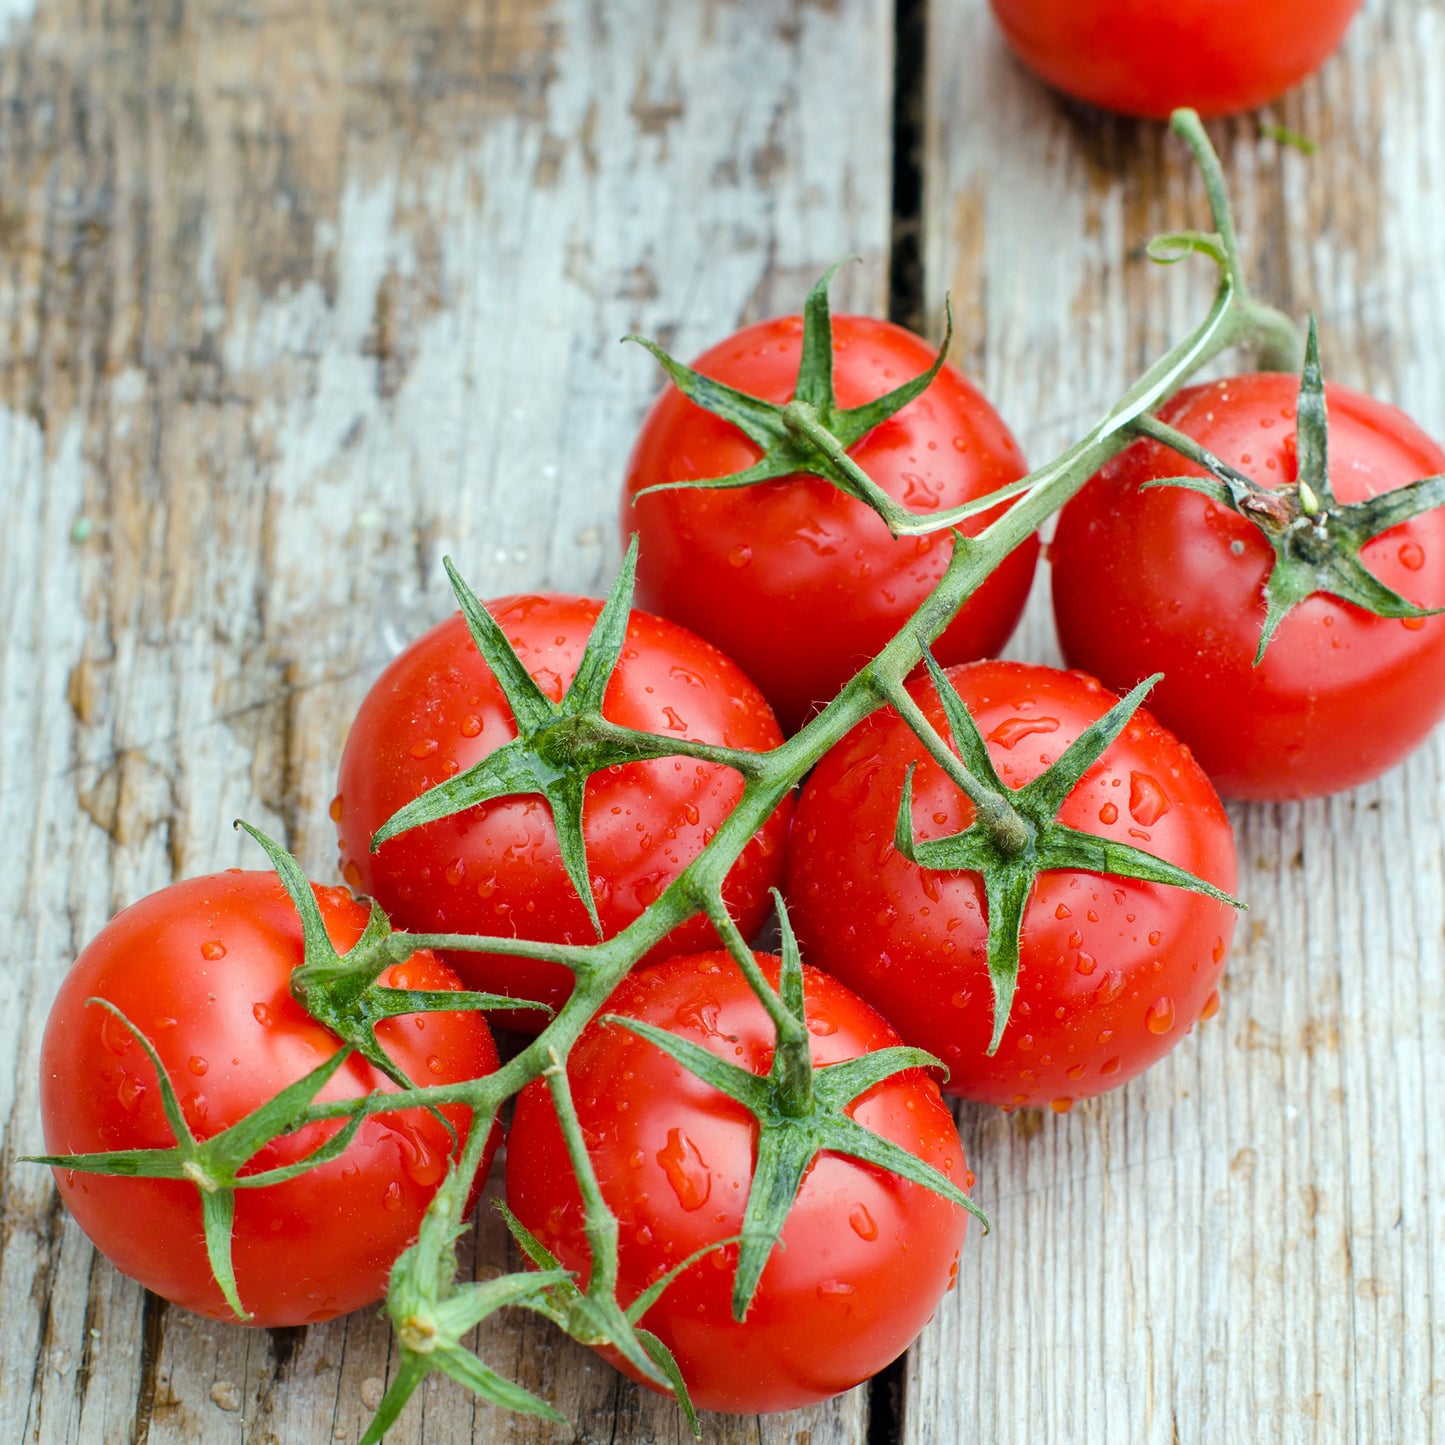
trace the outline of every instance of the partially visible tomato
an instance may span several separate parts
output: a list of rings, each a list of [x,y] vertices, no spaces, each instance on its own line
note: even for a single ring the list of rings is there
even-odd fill
[[[1006,39],[1020,59],[1046,82],[1073,97],[1125,114],[1164,119],[1177,107],[1191,107],[1208,117],[1259,107],[1305,79],[1334,51],[1363,0],[989,0]]]
[[[948,532],[894,539],[877,513],[820,478],[797,476],[732,490],[678,489],[634,499],[642,489],[664,483],[730,474],[754,464],[760,452],[736,427],[696,406],[670,384],[647,415],[628,464],[621,513],[622,534],[639,534],[638,600],[718,644],[758,684],[786,730],[792,732],[889,641],[941,577],[952,551]],[[1015,440],[989,403],[962,373],[946,363],[925,392],[855,443],[849,456],[889,495],[914,512],[940,511],[971,501],[1025,474],[1026,464]],[[862,406],[927,370],[935,356],[927,342],[896,325],[860,316],[833,316],[833,383],[840,407]],[[799,368],[804,321],[789,315],[745,328],[699,357],[693,366],[706,376],[776,404],[790,401]],[[1032,579],[1038,548],[1032,537],[1003,560],[934,645],[945,663],[990,655],[1004,645],[1019,619]],[[972,536],[992,518],[988,513],[960,528]]]
[[[820,761],[800,796],[790,845],[785,893],[804,955],[872,1002],[908,1042],[939,1056],[951,1071],[945,1089],[973,1100],[1005,1106],[1067,1104],[1121,1085],[1162,1056],[1213,1007],[1235,920],[1228,905],[1182,888],[1083,871],[1040,873],[1024,912],[1017,991],[999,1050],[988,1057],[994,1003],[987,965],[985,895],[977,872],[922,869],[894,848],[895,823],[908,767],[917,763],[913,784],[913,837],[930,840],[956,834],[973,822],[974,808],[891,707],[865,720]],[[1211,784],[1181,745],[1142,709],[1067,797],[1058,816],[1061,823],[1159,856],[1228,892],[1235,884],[1232,830]],[[1016,790],[1036,777],[1117,700],[1090,678],[1030,664],[987,661],[946,670],[985,739],[1001,780]],[[921,679],[908,689],[943,736],[948,729],[932,683]]]
[[[698,1408],[746,1413],[791,1409],[838,1394],[876,1373],[909,1346],[953,1282],[967,1221],[964,1209],[923,1187],[841,1155],[821,1154],[808,1171],[743,1322],[734,1319],[731,1302],[738,1246],[708,1254],[674,1280],[641,1321],[669,1346]],[[685,1070],[661,1049],[617,1025],[598,1020],[589,1025],[570,1055],[568,1070],[585,1140],[604,1196],[620,1222],[618,1294],[624,1306],[696,1250],[739,1233],[753,1172],[758,1126],[750,1112]],[[719,953],[670,959],[631,975],[614,993],[603,1011],[649,1022],[761,1076],[770,1069],[775,1037],[773,1025],[731,957]],[[585,1282],[592,1258],[583,1230],[583,1211],[550,1095],[539,1080],[519,1094],[507,1152],[507,1201],[523,1224]],[[847,1110],[857,1122],[906,1148],[966,1190],[966,1170],[954,1123],[931,1077],[913,1069],[873,1086]],[[834,979],[805,967],[806,1013],[815,1065],[835,1063],[898,1044],[897,1035],[875,1012]],[[772,984],[779,982],[777,961],[758,956]]]
[[[552,942],[591,943],[597,934],[561,862],[551,810],[539,795],[499,799],[401,833],[371,853],[371,836],[401,807],[517,736],[516,724],[496,679],[478,652],[459,613],[422,635],[386,668],[362,703],[345,746],[333,814],[338,824],[343,872],[349,884],[379,900],[397,925],[415,931],[513,935]],[[583,828],[598,915],[609,937],[637,918],[697,855],[741,797],[744,780],[730,768],[685,758],[667,758],[606,768],[587,783]],[[603,707],[607,719],[632,728],[754,751],[776,747],[782,736],[763,698],[743,673],[715,647],[669,621],[635,610]],[[532,676],[555,703],[571,682],[602,604],[591,599],[553,594],[503,598],[487,605]],[[743,851],[725,884],[724,896],[745,934],[758,929],[771,906],[767,890],[778,881],[792,800],[787,798]],[[560,1005],[571,991],[571,974],[560,965],[458,951],[447,959],[470,987]],[[651,956],[708,945],[717,937],[700,915],[677,929]],[[505,1022],[536,1031],[546,1018],[517,1010]]]
[[[1256,526],[1211,499],[1179,487],[1140,488],[1154,478],[1204,474],[1161,443],[1141,440],[1110,462],[1062,511],[1050,550],[1055,618],[1065,659],[1122,690],[1158,670],[1165,676],[1149,700],[1154,714],[1184,740],[1225,796],[1249,799],[1300,798],[1351,788],[1392,767],[1418,746],[1445,713],[1445,617],[1386,620],[1328,595],[1314,594],[1285,616],[1258,666],[1253,663],[1266,613],[1262,590],[1275,556]],[[1158,415],[1234,467],[1272,489],[1296,480],[1296,379],[1276,372],[1239,376],[1182,391]],[[1396,409],[1339,386],[1328,385],[1329,471],[1337,499],[1352,503],[1445,471],[1445,452]],[[1445,606],[1445,511],[1414,516],[1365,545],[1361,560],[1384,584],[1425,608]]]
[[[61,984],[42,1039],[40,1097],[47,1152],[67,1154],[174,1146],[153,1064],[122,1021],[87,1000],[97,996],[116,1006],[153,1044],[175,1088],[186,1124],[201,1141],[222,1132],[336,1053],[341,1044],[290,996],[287,981],[304,956],[298,912],[273,873],[232,871],[173,884],[123,910],[86,946]],[[239,1296],[258,1326],[294,1325],[324,1320],[380,1299],[393,1260],[414,1240],[424,1210],[442,1179],[456,1140],[434,1112],[415,1109],[368,1118],[342,1156],[284,1183],[236,1191],[233,1257]],[[56,1171],[60,1194],[90,1240],[123,1272],[170,1301],[216,1319],[235,1320],[211,1274],[203,1236],[198,1188],[187,1182]],[[482,1015],[468,1012],[395,1018],[378,1025],[377,1038],[390,1057],[418,1085],[457,1082],[495,1070],[498,1058]],[[313,887],[328,935],[339,951],[360,938],[369,912],[341,888]],[[317,1124],[265,1146],[244,1172],[257,1173],[297,1162],[341,1127]],[[457,990],[456,976],[431,954],[419,953],[381,975],[381,984],[432,990]],[[319,1099],[344,1099],[396,1086],[355,1055],[323,1086]],[[441,1111],[464,1141],[470,1114],[455,1105]]]

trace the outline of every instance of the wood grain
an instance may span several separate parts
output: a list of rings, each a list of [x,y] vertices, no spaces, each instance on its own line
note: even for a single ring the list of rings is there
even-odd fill
[[[1445,1434],[1441,1253],[1442,1065],[1442,817],[1445,747],[1439,737],[1401,769],[1348,795],[1301,805],[1233,807],[1250,915],[1237,936],[1221,1014],[1141,1081],[1062,1116],[961,1111],[962,1139],[997,1229],[966,1251],[958,1286],[909,1358],[904,1439],[924,1445],[953,1441],[1424,1441]],[[1205,305],[1213,285],[1208,268],[1154,267],[1140,249],[1152,233],[1207,223],[1202,191],[1183,150],[1155,126],[1105,118],[1055,99],[1008,58],[981,1],[932,9],[925,259],[929,290],[953,289],[959,354],[1018,429],[1030,458],[1055,453]],[[1442,90],[1445,8],[1431,0],[1367,4],[1339,57],[1264,114],[1214,126],[1252,276],[1262,294],[1295,313],[1318,312],[1326,374],[1399,403],[1432,435],[1445,437],[1445,306]],[[1058,657],[1045,599],[1039,595],[1010,651],[1045,660]],[[1312,157],[1269,139],[1263,122],[1279,123],[1319,144]]]
[[[60,1209],[45,1171],[15,1161],[40,1147],[35,1090],[38,1037],[56,981],[82,943],[123,903],[179,876],[260,860],[228,827],[238,814],[283,837],[317,875],[335,871],[327,805],[348,717],[385,658],[451,605],[439,557],[452,552],[482,596],[544,586],[596,593],[619,556],[616,499],[631,430],[658,383],[652,361],[616,339],[643,330],[688,354],[744,320],[794,304],[831,260],[856,252],[841,293],[854,308],[882,309],[887,262],[891,12],[879,2],[534,4],[524,0],[219,0],[204,5],[40,0],[32,15],[9,6],[0,57],[0,613],[0,827],[6,840],[0,1090],[4,1211],[0,1250],[0,1441],[311,1441],[357,1439],[389,1373],[389,1331],[372,1315],[272,1335],[212,1325],[148,1299],[96,1257]],[[482,1347],[560,1403],[577,1425],[573,1436],[480,1409],[453,1386],[427,1387],[390,1440],[680,1439],[675,1408],[640,1394],[592,1356],[532,1329],[502,1325]],[[784,1422],[717,1422],[710,1434],[727,1442],[860,1441],[866,1404],[861,1393]],[[490,1225],[477,1258],[495,1265],[504,1245]]]

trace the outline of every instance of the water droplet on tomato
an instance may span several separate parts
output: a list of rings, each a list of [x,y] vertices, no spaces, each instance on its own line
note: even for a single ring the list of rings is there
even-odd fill
[[[864,1241],[871,1242],[878,1238],[879,1230],[877,1223],[863,1204],[859,1203],[854,1205],[849,1214],[849,1223],[854,1232]]]
[[[1107,801],[1101,808],[1098,815],[1100,821],[1106,825],[1111,825],[1117,821],[1118,815],[1118,810],[1115,804]]]
[[[399,1212],[402,1206],[402,1194],[401,1187],[398,1181],[392,1180],[387,1185],[383,1193],[382,1200],[383,1207],[389,1212]]]
[[[429,1055],[426,1060],[426,1065],[430,1073],[436,1076],[440,1076],[443,1073],[445,1066],[441,1058],[436,1055]]]
[[[462,882],[466,874],[466,861],[460,857],[455,857],[445,869],[444,876],[448,884],[455,886]]]
[[[855,1286],[836,1279],[828,1279],[820,1282],[816,1288],[816,1292],[819,1299],[824,1301],[845,1299],[855,1293]]]
[[[128,1111],[133,1111],[146,1092],[146,1087],[138,1078],[127,1071],[121,1070],[120,1081],[117,1091],[118,1102]]]
[[[462,718],[459,727],[460,735],[467,738],[474,738],[480,735],[483,730],[483,722],[480,716],[476,714],[468,714]]]
[[[681,1129],[674,1128],[669,1131],[666,1145],[657,1155],[657,1160],[681,1206],[688,1211],[699,1209],[706,1203],[711,1191],[711,1175],[696,1146]]]
[[[475,891],[480,899],[488,899],[496,893],[498,888],[498,883],[496,877],[490,877],[477,883]]]
[[[212,939],[202,943],[200,949],[201,955],[209,961],[217,961],[226,956],[226,947],[220,940]]]
[[[343,810],[343,800],[342,796],[339,792],[331,801],[329,807],[329,815],[332,821],[339,823],[341,819]]]
[[[1035,1040],[1033,1035],[1027,1033],[1018,1038],[1017,1045],[1020,1052],[1031,1052],[1035,1046]]]
[[[1114,1056],[1104,1062],[1100,1067],[1100,1073],[1107,1076],[1115,1073],[1119,1070],[1121,1063],[1121,1058],[1118,1056]]]
[[[272,1015],[268,1006],[265,1002],[259,1001],[253,1004],[252,1014],[257,1023],[266,1026],[270,1025],[273,1021]]]
[[[131,1046],[132,1036],[121,1020],[107,1011],[102,1018],[100,1029],[101,1040],[107,1050],[117,1055],[124,1055]]]
[[[687,723],[672,706],[665,706],[662,711],[670,730],[681,732],[686,732],[688,727]]]
[[[1060,1114],[1070,1112],[1074,1105],[1074,1099],[1069,1097],[1052,1099],[1050,1106],[1053,1112]]]
[[[196,1055],[189,1058],[187,1066],[189,1071],[196,1076],[203,1076],[208,1072],[209,1066],[208,1060],[201,1056]]]
[[[735,568],[741,568],[747,566],[752,557],[752,549],[744,544],[739,544],[731,548],[728,554],[729,563]]]
[[[961,989],[953,993],[950,1001],[952,1006],[956,1008],[963,1009],[968,1007],[971,1001],[971,991],[965,989]]]
[[[676,1011],[675,1018],[678,1023],[710,1037],[720,1036],[717,1025],[721,1010],[720,1003],[713,995],[701,994],[683,1003]]]
[[[1078,1080],[1085,1074],[1085,1066],[1082,1064],[1077,1064],[1067,1069],[1067,1076],[1072,1080]]]
[[[1082,975],[1087,976],[1092,975],[1097,966],[1097,960],[1086,952],[1080,951],[1077,956],[1076,963],[1076,970]]]
[[[1419,571],[1425,564],[1425,554],[1422,548],[1414,542],[1408,541],[1399,546],[1398,557],[1401,565],[1412,571]]]
[[[1055,917],[1060,920],[1066,919],[1072,916],[1072,911],[1064,904],[1060,903],[1056,908],[1055,913]]]
[[[436,739],[424,738],[417,741],[411,748],[411,754],[414,758],[421,759],[427,758],[437,752],[439,744]]]
[[[1419,631],[1424,629],[1427,619],[1422,617],[1406,617],[1401,619],[1401,624],[1406,630],[1413,631]]]
[[[1151,826],[1170,809],[1170,803],[1159,783],[1150,775],[1138,772],[1130,772],[1130,787],[1129,810],[1134,819],[1143,827]]]
[[[1175,1020],[1175,1006],[1172,998],[1165,996],[1157,1000],[1146,1010],[1146,1022],[1150,1031],[1157,1035],[1165,1034],[1173,1028]]]
[[[1207,1020],[1212,1018],[1220,1011],[1221,1001],[1218,989],[1212,991],[1206,1000],[1199,1016],[1201,1020]]]
[[[1007,749],[1011,749],[1026,737],[1037,734],[1046,734],[1056,732],[1060,723],[1054,718],[1041,716],[1032,718],[1018,717],[1007,719],[996,726],[988,735],[988,741],[995,742]]]
[[[836,1033],[838,1027],[836,1023],[830,1019],[814,1017],[806,1020],[806,1027],[811,1034],[818,1037],[827,1037]]]
[[[1158,930],[1153,930],[1148,935],[1148,942],[1151,947],[1157,947],[1161,941],[1162,933]]]
[[[348,860],[345,864],[343,870],[343,876],[348,884],[354,889],[361,889],[363,882],[361,871],[355,860]]]

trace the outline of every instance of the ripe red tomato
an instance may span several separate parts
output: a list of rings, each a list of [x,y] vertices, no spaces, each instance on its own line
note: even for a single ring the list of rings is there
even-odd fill
[[[877,513],[822,479],[798,476],[733,490],[677,489],[633,499],[640,490],[662,483],[729,474],[753,464],[760,452],[740,430],[696,406],[670,384],[647,414],[628,465],[621,512],[623,534],[639,533],[638,600],[716,643],[759,685],[787,731],[793,731],[891,638],[941,577],[952,551],[947,532],[894,539]],[[1027,466],[1013,437],[979,390],[947,363],[924,393],[863,437],[848,454],[885,492],[915,512],[938,511],[968,502],[1024,475]],[[840,407],[862,406],[928,369],[935,355],[923,339],[885,321],[847,315],[832,317],[834,385]],[[704,375],[779,405],[791,399],[800,361],[803,318],[789,315],[747,327],[700,356],[693,366]],[[1038,553],[1032,536],[1001,563],[935,644],[935,655],[947,663],[992,654],[1008,640],[1023,609]],[[960,527],[973,535],[991,518],[985,514]]]
[[[587,943],[598,936],[561,862],[551,810],[540,796],[506,797],[418,827],[369,850],[371,836],[397,809],[517,736],[516,725],[500,688],[458,613],[427,632],[389,665],[364,699],[345,745],[333,815],[338,824],[343,872],[349,884],[380,901],[396,925],[416,931],[509,934],[553,942]],[[665,758],[608,768],[588,780],[583,826],[598,915],[608,937],[632,922],[696,856],[742,795],[743,779],[731,769],[686,758]],[[758,752],[782,742],[778,726],[757,688],[716,648],[669,621],[633,610],[620,662],[606,693],[604,713],[615,724]],[[555,703],[572,681],[601,603],[561,594],[503,598],[487,605],[532,675]],[[723,894],[745,934],[758,929],[769,909],[768,889],[778,881],[792,801],[789,797],[747,846],[729,875]],[[459,952],[447,959],[470,987],[560,1005],[571,991],[571,973],[558,964]],[[699,916],[677,929],[651,956],[712,944],[717,936]],[[516,1012],[504,1021],[535,1032],[545,1020],[536,1013]]]
[[[1234,925],[1229,906],[1185,889],[1086,872],[1041,872],[1024,913],[1016,994],[999,1050],[988,1057],[994,1006],[987,967],[985,893],[978,873],[922,869],[894,849],[895,822],[908,766],[914,763],[913,828],[917,840],[950,836],[972,823],[974,809],[891,708],[862,722],[819,763],[800,796],[790,843],[785,893],[804,956],[868,999],[910,1043],[934,1053],[950,1068],[947,1091],[1001,1106],[1068,1104],[1121,1085],[1159,1058],[1217,1004],[1216,990]],[[1228,891],[1235,885],[1235,858],[1230,825],[1208,780],[1178,742],[1141,710],[1069,795],[1057,817],[1066,825],[1152,853]],[[1090,678],[1027,663],[983,662],[946,671],[978,725],[1000,778],[1015,790],[1035,778],[1117,700]],[[942,736],[948,734],[932,682],[919,680],[909,690]]]
[[[41,1045],[41,1107],[47,1152],[69,1154],[175,1145],[153,1064],[123,1022],[87,999],[99,996],[116,1006],[152,1042],[178,1095],[183,1116],[197,1140],[214,1137],[324,1062],[340,1047],[334,1035],[310,1018],[288,991],[289,976],[303,960],[302,933],[296,910],[274,873],[234,871],[172,884],[120,912],[86,947],[62,982]],[[238,1292],[255,1325],[291,1325],[328,1319],[381,1298],[392,1262],[415,1237],[422,1215],[444,1174],[455,1140],[434,1113],[416,1109],[368,1118],[342,1156],[284,1183],[236,1191],[232,1251]],[[54,1170],[61,1195],[88,1237],[119,1269],[165,1298],[206,1316],[234,1321],[207,1264],[198,1189],[187,1182]],[[378,1025],[378,1042],[418,1085],[456,1082],[495,1070],[497,1057],[485,1019],[471,1011],[397,1018]],[[369,913],[343,889],[313,886],[328,935],[340,951],[357,942]],[[340,1125],[318,1123],[264,1147],[244,1172],[257,1173],[297,1162],[338,1131]],[[456,976],[431,954],[419,953],[380,976],[384,985],[456,990]],[[345,1099],[396,1086],[354,1054],[321,1090],[318,1099]],[[450,1106],[442,1111],[464,1140],[469,1111]]]
[[[1076,98],[1126,114],[1164,119],[1177,107],[1190,106],[1206,117],[1251,109],[1273,99],[1311,74],[1335,49],[1362,0],[1062,0],[990,0],[1008,42],[1023,63],[1049,84]]]
[[[1121,690],[1157,670],[1166,675],[1149,700],[1156,717],[1185,740],[1224,796],[1255,799],[1305,798],[1355,786],[1396,764],[1421,742],[1445,712],[1445,618],[1383,619],[1323,593],[1310,596],[1283,619],[1258,666],[1253,665],[1266,610],[1261,592],[1275,554],[1255,526],[1204,495],[1176,487],[1138,488],[1150,478],[1203,474],[1161,443],[1141,440],[1108,464],[1061,513],[1050,551],[1056,623],[1065,658]],[[1160,417],[1245,474],[1272,488],[1294,480],[1296,378],[1272,373],[1241,376],[1186,390],[1160,410]],[[1445,453],[1400,412],[1358,393],[1327,385],[1330,474],[1339,501],[1357,501],[1445,471]],[[1367,543],[1360,556],[1383,583],[1424,607],[1445,607],[1445,514],[1437,510],[1413,518]]]
[[[697,1407],[747,1413],[797,1408],[848,1389],[895,1359],[917,1335],[954,1279],[967,1219],[964,1210],[924,1187],[841,1155],[821,1154],[809,1169],[743,1323],[733,1319],[731,1301],[738,1246],[729,1245],[683,1271],[641,1321],[671,1348]],[[753,1169],[758,1123],[743,1107],[686,1071],[662,1050],[619,1026],[594,1020],[571,1053],[569,1067],[576,1107],[603,1195],[620,1222],[618,1295],[624,1306],[696,1250],[739,1233]],[[616,990],[604,1011],[650,1022],[761,1076],[770,1068],[775,1036],[772,1023],[729,955],[718,953],[670,959],[631,976]],[[520,1093],[507,1148],[507,1201],[523,1224],[585,1282],[591,1267],[581,1205],[549,1092],[540,1080]],[[874,1085],[847,1110],[857,1122],[902,1146],[966,1189],[966,1170],[955,1126],[931,1078],[914,1069]],[[835,980],[805,967],[806,1013],[815,1065],[832,1064],[896,1044],[898,1036],[875,1012]],[[778,983],[778,962],[758,956],[773,986]]]

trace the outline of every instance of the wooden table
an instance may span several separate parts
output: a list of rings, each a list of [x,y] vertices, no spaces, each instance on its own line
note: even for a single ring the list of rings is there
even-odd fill
[[[1204,223],[1203,193],[1180,148],[1157,128],[1078,112],[1054,99],[1006,59],[982,0],[730,0],[416,0],[2,1],[0,15],[0,904],[0,1119],[0,1442],[354,1441],[394,1362],[387,1329],[370,1311],[308,1330],[249,1331],[202,1322],[147,1296],[94,1255],[37,1166],[36,1052],[49,1000],[69,959],[117,907],[173,879],[260,858],[229,826],[238,814],[283,837],[318,876],[335,867],[327,807],[347,719],[385,658],[451,605],[439,558],[452,552],[483,596],[539,586],[600,593],[618,559],[616,496],[631,431],[659,381],[651,361],[616,338],[641,330],[688,356],[742,321],[797,306],[814,277],[847,252],[837,300],[940,331],[943,292],[953,291],[956,359],[978,378],[1038,461],[1063,448],[1205,304],[1208,267],[1152,268],[1140,247],[1154,231]],[[1223,1012],[1143,1080],[1064,1116],[961,1110],[963,1139],[996,1231],[970,1240],[958,1285],[903,1365],[836,1402],[791,1416],[706,1421],[712,1442],[1422,1441],[1445,1432],[1445,860],[1445,740],[1375,784],[1325,802],[1234,808],[1250,912],[1230,966]],[[1438,437],[1445,422],[1445,0],[1370,0],[1336,60],[1268,113],[1214,126],[1254,277],[1286,309],[1318,311],[1329,374],[1397,401]],[[447,1383],[428,1385],[389,1439],[403,1442],[682,1441],[678,1414],[536,1322],[505,1320],[484,1330],[483,1356],[559,1403],[574,1432],[487,1411]],[[1055,658],[1047,607],[1034,606],[1012,652]],[[1313,157],[1271,139],[1265,119],[1318,141]],[[503,1241],[484,1223],[477,1260],[498,1260]]]

